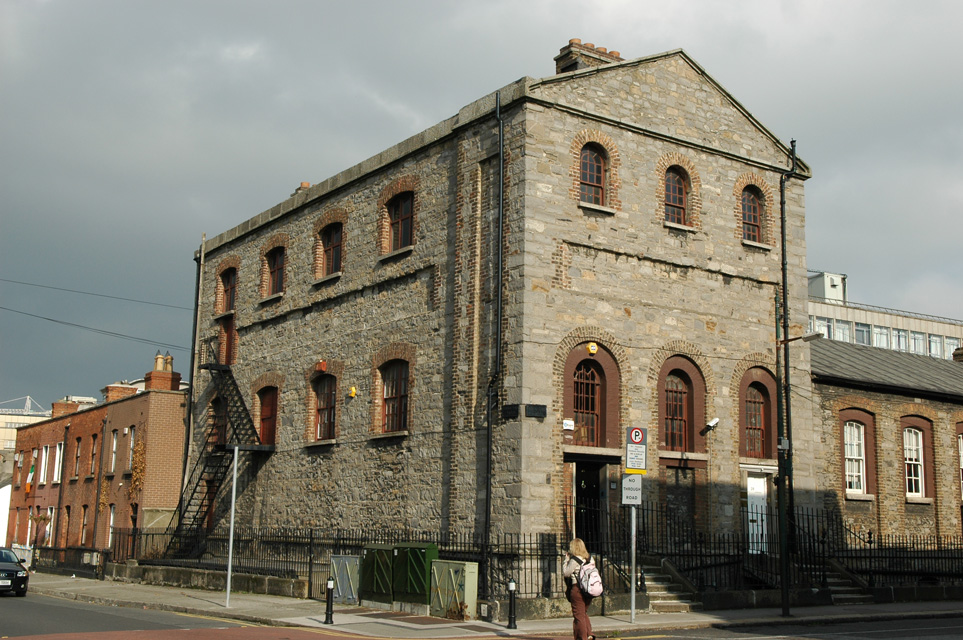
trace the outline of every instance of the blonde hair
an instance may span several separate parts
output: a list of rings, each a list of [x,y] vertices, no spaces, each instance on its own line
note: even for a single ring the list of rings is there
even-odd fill
[[[572,555],[587,559],[590,555],[583,540],[579,538],[573,538],[569,545],[569,553]]]

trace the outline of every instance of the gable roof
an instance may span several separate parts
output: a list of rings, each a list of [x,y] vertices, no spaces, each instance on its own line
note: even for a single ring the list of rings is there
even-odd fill
[[[922,355],[825,339],[821,339],[810,343],[813,382],[857,387],[875,391],[918,395],[956,402],[963,402],[963,363]]]

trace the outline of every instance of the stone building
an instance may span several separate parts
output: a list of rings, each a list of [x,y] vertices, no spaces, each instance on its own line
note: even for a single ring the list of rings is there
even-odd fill
[[[226,452],[238,443],[241,466],[238,505],[247,522],[263,525],[389,527],[479,533],[568,531],[591,538],[593,521],[572,522],[573,507],[608,509],[618,505],[627,427],[643,427],[648,433],[644,498],[666,504],[704,528],[733,525],[741,503],[763,504],[770,499],[775,463],[775,302],[780,283],[780,181],[792,166],[792,152],[682,50],[625,61],[618,52],[572,40],[556,58],[556,74],[542,79],[525,77],[462,108],[456,115],[320,183],[303,183],[289,199],[204,243],[197,255],[200,273],[198,342],[202,365],[195,387],[191,467],[183,522],[188,526],[213,525],[225,511]],[[801,161],[785,189],[790,331],[798,336],[808,322],[803,182],[811,172]],[[795,417],[797,502],[818,503],[810,416]],[[794,393],[810,397],[808,345],[793,350]]]
[[[826,479],[825,504],[828,508],[839,509],[850,529],[878,534],[941,535],[960,535],[963,473],[963,350],[956,350],[956,361],[830,340],[819,340],[811,344],[815,421],[820,427],[818,476]]]
[[[103,388],[104,403],[84,405],[69,398],[53,403],[51,418],[17,429],[16,459],[6,535],[7,544],[13,544],[100,549],[111,547],[115,529],[168,527],[176,511],[182,481],[188,395],[181,387],[181,375],[173,371],[172,357],[156,354],[154,370],[147,373],[142,384],[115,383]]]

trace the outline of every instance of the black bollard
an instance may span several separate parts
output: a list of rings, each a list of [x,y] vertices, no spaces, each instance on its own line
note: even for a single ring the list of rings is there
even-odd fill
[[[516,584],[513,578],[510,578],[508,585],[509,595],[508,626],[507,624],[507,629],[517,629],[516,620]]]
[[[325,618],[322,624],[334,624],[333,619],[333,604],[334,582],[333,577],[328,577],[326,585],[326,607]]]

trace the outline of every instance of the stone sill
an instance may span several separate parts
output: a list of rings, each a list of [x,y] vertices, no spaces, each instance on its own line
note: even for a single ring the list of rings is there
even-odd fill
[[[681,451],[660,451],[658,456],[662,459],[689,460],[708,461],[709,457],[708,453],[689,452]]]
[[[929,505],[933,505],[935,501],[933,498],[922,497],[916,497],[906,496],[906,503],[908,504]]]
[[[343,271],[339,271],[333,273],[314,280],[311,284],[313,286],[319,286],[336,281],[343,275]]]
[[[761,250],[766,251],[772,251],[774,248],[768,245],[747,240],[743,239],[742,242],[743,246]]]
[[[308,449],[325,447],[337,444],[339,440],[335,439],[330,439],[318,440],[305,444],[304,447]]]
[[[403,430],[399,431],[396,431],[384,433],[379,433],[370,435],[370,439],[375,440],[391,438],[402,437],[406,437],[410,434],[408,430]]]
[[[412,244],[383,255],[378,257],[378,261],[388,261],[405,256],[413,252],[414,244]]]
[[[694,233],[698,230],[696,228],[688,225],[683,225],[666,221],[663,221],[663,226],[668,229],[682,231],[689,233]]]
[[[277,293],[273,294],[262,299],[257,303],[261,305],[265,305],[281,300],[284,295],[284,291]]]
[[[621,458],[624,452],[623,448],[613,448],[579,445],[563,444],[563,453],[604,456],[609,457],[616,457]]]
[[[79,476],[74,476],[70,478],[69,477],[69,482],[76,482],[79,480]]]
[[[235,315],[235,310],[231,310],[214,315],[213,320],[218,321]]]
[[[853,493],[846,492],[845,499],[851,501],[858,501],[875,502],[876,498],[875,494]]]
[[[615,215],[619,212],[615,209],[592,203],[579,201],[578,205],[581,209],[607,215]]]

